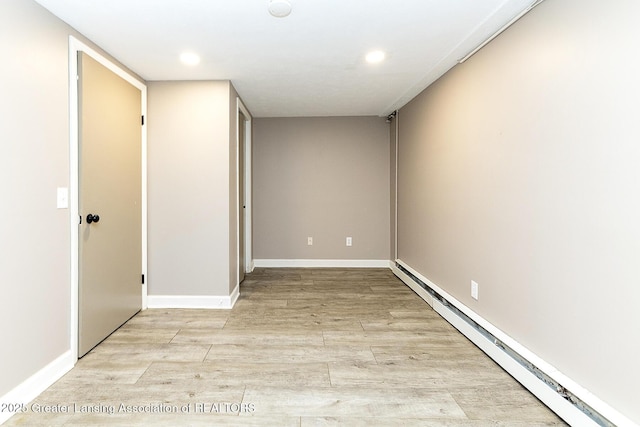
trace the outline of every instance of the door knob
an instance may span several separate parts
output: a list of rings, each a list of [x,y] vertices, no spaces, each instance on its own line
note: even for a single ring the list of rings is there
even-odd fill
[[[94,222],[98,223],[100,219],[99,215],[88,214],[86,220],[88,224],[92,224],[90,223]]]

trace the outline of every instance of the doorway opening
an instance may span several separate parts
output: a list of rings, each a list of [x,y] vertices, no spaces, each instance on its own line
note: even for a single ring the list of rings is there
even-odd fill
[[[237,120],[236,127],[237,143],[236,147],[237,193],[238,206],[237,213],[237,257],[238,285],[243,281],[245,273],[253,272],[252,241],[252,176],[251,172],[252,168],[252,118],[248,110],[239,98],[236,98],[237,106]]]

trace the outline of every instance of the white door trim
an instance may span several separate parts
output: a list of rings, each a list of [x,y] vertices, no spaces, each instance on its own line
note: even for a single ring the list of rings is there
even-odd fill
[[[244,221],[245,273],[253,272],[252,243],[252,196],[251,191],[252,187],[251,183],[252,177],[251,171],[252,167],[251,163],[252,135],[252,117],[240,98],[236,96],[237,111],[242,113],[246,118],[245,125],[245,141],[240,141],[238,129],[240,122],[240,115],[236,113],[236,201],[240,199],[239,177],[240,169],[239,148],[239,144],[244,143],[244,192],[245,198]],[[238,225],[236,231],[236,246],[237,250],[236,257],[237,260],[236,271],[239,271],[240,265],[240,242],[239,217],[241,214],[239,207],[237,210],[236,223]],[[240,284],[238,276],[236,286]]]
[[[70,258],[70,296],[71,300],[70,327],[70,349],[75,361],[78,357],[78,325],[79,247],[78,243],[79,233],[79,159],[78,122],[79,118],[78,103],[78,67],[77,60],[78,52],[84,52],[141,91],[141,100],[142,114],[145,118],[145,124],[141,127],[142,157],[142,198],[141,202],[142,220],[142,260],[141,273],[145,275],[145,283],[142,287],[142,310],[147,307],[147,193],[147,86],[138,80],[126,71],[83,42],[72,36],[69,36],[69,171],[70,242],[71,251]]]

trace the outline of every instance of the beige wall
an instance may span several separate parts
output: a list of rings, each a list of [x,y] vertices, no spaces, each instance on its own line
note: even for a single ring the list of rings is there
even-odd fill
[[[376,117],[342,117],[338,118],[268,118],[254,119],[253,167],[254,209],[254,259],[336,259],[357,260],[362,259],[389,260],[389,128],[384,119]],[[353,237],[353,247],[345,247],[346,236]],[[313,237],[313,246],[306,245],[308,236]]]
[[[235,242],[235,231],[230,232],[231,216],[235,225],[235,211],[228,205],[235,196],[235,184],[230,184],[230,178],[235,171],[230,169],[230,151],[229,108],[230,86],[229,81],[195,81],[191,82],[149,82],[148,87],[148,255],[149,295],[195,295],[228,296],[231,288],[229,282],[234,273],[230,271],[230,241]]]
[[[590,391],[632,419],[640,423],[637,386],[640,381],[640,325],[638,273],[640,257],[640,61],[635,53],[640,39],[639,1],[556,0],[544,2],[467,62],[451,71],[400,111],[399,182],[399,258]],[[470,280],[479,282],[479,301],[470,298]]]
[[[0,74],[0,178],[3,200],[0,206],[0,282],[2,293],[0,300],[0,323],[4,328],[0,358],[0,396],[5,393],[69,349],[70,275],[69,210],[56,210],[56,187],[67,187],[69,181],[68,142],[68,42],[69,28],[33,2],[21,0],[1,0],[0,5],[0,55],[3,59]]]
[[[0,397],[70,350],[70,248],[69,209],[56,209],[56,187],[69,187],[69,142],[68,55],[69,35],[73,35],[108,57],[104,52],[32,0],[1,0],[0,5],[0,55],[3,59],[0,75],[0,179],[4,201],[0,205],[0,322],[5,328],[0,356]]]

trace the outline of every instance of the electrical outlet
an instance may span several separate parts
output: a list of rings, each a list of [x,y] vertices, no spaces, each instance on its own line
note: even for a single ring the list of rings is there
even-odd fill
[[[478,283],[472,280],[471,283],[471,295],[473,299],[478,300],[478,296],[479,288]]]
[[[352,237],[346,237],[346,246],[350,247],[351,245],[352,247]]]
[[[313,237],[308,237],[307,243],[309,246],[313,245]]]

